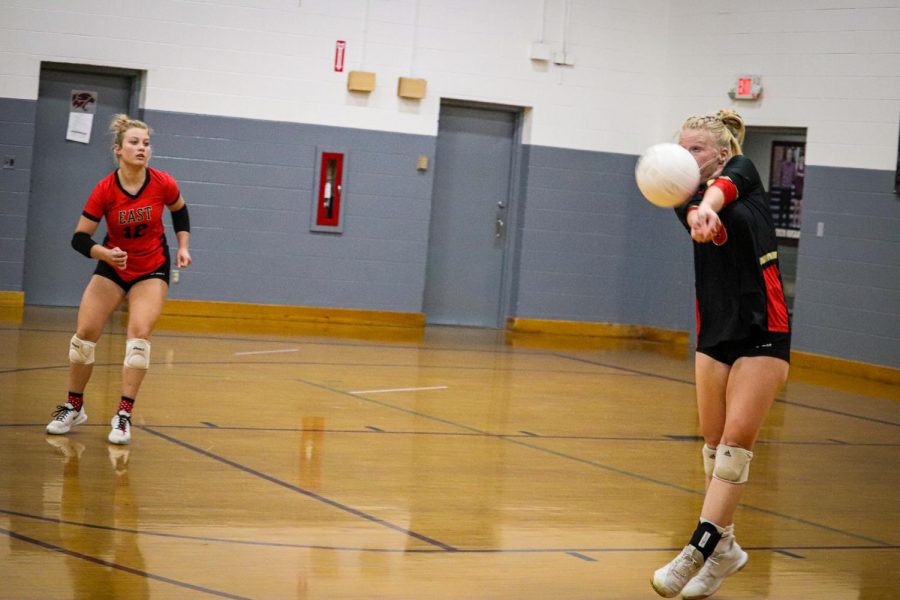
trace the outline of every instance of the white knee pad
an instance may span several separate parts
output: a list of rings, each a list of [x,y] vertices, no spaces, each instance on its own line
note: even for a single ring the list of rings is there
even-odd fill
[[[124,366],[136,369],[149,369],[151,346],[150,341],[138,338],[128,339],[126,345],[126,350],[124,362]]]
[[[720,444],[717,448],[713,476],[717,479],[730,483],[737,484],[745,483],[748,479],[750,463],[753,457],[752,452],[739,447]]]
[[[705,473],[707,477],[712,477],[714,469],[717,452],[717,448],[711,448],[704,443],[702,447],[703,464]]]
[[[69,354],[69,358],[70,362],[80,364],[93,364],[95,361],[95,351],[96,343],[82,340],[75,335],[70,339]]]

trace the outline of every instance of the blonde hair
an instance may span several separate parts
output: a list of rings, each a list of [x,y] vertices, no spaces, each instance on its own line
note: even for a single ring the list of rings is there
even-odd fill
[[[714,115],[689,117],[682,125],[682,129],[695,129],[708,131],[719,148],[729,148],[730,154],[734,156],[742,154],[741,145],[745,137],[746,129],[743,119],[738,113],[729,109],[721,109]]]
[[[108,130],[113,134],[113,156],[115,161],[118,162],[118,158],[115,151],[116,146],[121,147],[124,135],[129,129],[136,128],[146,130],[150,135],[153,131],[147,124],[140,120],[132,119],[126,114],[116,114],[113,117]]]

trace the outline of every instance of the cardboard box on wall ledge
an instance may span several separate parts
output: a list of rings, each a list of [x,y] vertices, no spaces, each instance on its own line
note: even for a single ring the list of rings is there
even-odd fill
[[[350,71],[348,75],[347,86],[347,90],[355,92],[361,92],[368,93],[374,90],[375,86],[376,75],[374,72],[358,71]]]
[[[421,99],[425,97],[427,84],[426,80],[412,78],[400,77],[398,81],[398,96],[411,99]]]

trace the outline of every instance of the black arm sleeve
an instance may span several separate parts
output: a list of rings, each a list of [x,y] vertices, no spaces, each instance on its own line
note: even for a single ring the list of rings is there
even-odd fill
[[[176,211],[172,211],[171,213],[174,229],[176,233],[181,231],[190,232],[190,220],[187,205],[185,204],[182,208]]]
[[[92,247],[97,244],[87,233],[78,231],[74,233],[71,242],[72,247],[77,251],[88,258],[92,258],[91,253]]]

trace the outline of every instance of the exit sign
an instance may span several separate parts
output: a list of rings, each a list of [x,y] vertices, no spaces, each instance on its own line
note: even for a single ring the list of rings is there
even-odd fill
[[[736,78],[736,85],[729,93],[730,97],[736,100],[756,100],[759,96],[762,90],[760,83],[760,76],[749,75],[747,76],[740,76]]]

